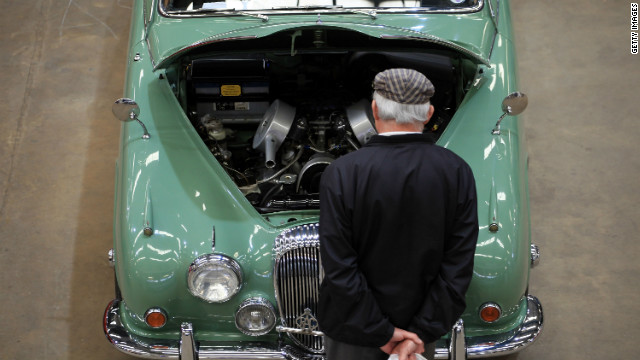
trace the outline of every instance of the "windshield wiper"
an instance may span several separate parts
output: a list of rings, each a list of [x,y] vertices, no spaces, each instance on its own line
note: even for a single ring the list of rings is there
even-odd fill
[[[269,19],[269,17],[263,14],[237,10],[234,8],[201,8],[197,9],[182,11],[175,11],[171,14],[182,15],[192,15],[197,14],[220,13],[230,13],[234,15],[240,15],[262,19],[261,20],[266,23]]]
[[[377,19],[377,14],[375,10],[365,10],[357,9],[345,8],[341,5],[309,5],[305,6],[294,6],[272,7],[273,10],[337,10],[343,12],[347,12],[357,14],[361,14],[369,16],[373,19]]]

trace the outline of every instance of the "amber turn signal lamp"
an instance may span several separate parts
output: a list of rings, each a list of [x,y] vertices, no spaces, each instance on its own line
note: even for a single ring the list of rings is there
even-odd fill
[[[165,311],[159,308],[151,308],[146,312],[144,317],[146,324],[153,328],[160,328],[165,325],[167,320],[167,316]]]
[[[500,306],[494,303],[486,303],[481,306],[479,314],[482,320],[488,323],[491,323],[496,321],[500,318],[501,314],[501,310]]]

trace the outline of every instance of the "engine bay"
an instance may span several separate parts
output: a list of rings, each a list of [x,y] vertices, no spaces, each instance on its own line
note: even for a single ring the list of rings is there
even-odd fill
[[[182,59],[175,85],[179,89],[176,94],[192,124],[212,154],[249,201],[259,212],[265,213],[288,210],[314,209],[319,207],[318,188],[323,170],[337,158],[362,147],[376,132],[371,111],[372,81],[377,73],[390,67],[407,67],[423,72],[434,84],[436,92],[431,101],[437,111],[424,130],[438,138],[445,129],[463,98],[464,86],[474,74],[476,68],[464,70],[460,59],[441,52],[420,52],[405,49],[389,51],[355,50],[327,47],[325,37],[312,33],[312,39],[319,39],[305,50],[303,47],[277,50],[249,52],[244,51],[205,53]]]

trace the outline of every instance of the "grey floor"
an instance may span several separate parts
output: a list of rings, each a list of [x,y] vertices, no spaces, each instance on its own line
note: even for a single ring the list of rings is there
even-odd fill
[[[117,152],[120,125],[110,113],[111,103],[122,94],[125,53],[132,0],[45,0],[37,1],[4,1],[0,18],[0,63],[6,68],[0,77],[0,316],[0,359],[121,359],[128,358],[111,348],[102,334],[101,319],[104,308],[113,295],[112,274],[106,254],[111,245],[114,162]],[[532,273],[531,291],[543,301],[546,325],[540,341],[509,359],[636,359],[639,331],[640,272],[638,227],[640,195],[639,116],[640,55],[630,55],[630,2],[614,0],[511,1],[519,57],[521,90],[529,95],[529,107],[525,113],[529,141],[532,226],[534,240],[542,248],[542,262]]]

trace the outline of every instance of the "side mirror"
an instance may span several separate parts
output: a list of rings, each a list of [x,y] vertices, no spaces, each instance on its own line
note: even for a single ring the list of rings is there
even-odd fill
[[[497,122],[492,132],[493,135],[500,135],[500,126],[501,122],[506,115],[514,116],[522,113],[526,108],[528,104],[528,99],[526,95],[519,92],[515,92],[510,94],[503,100],[502,105],[502,109],[503,113]]]
[[[122,98],[117,100],[112,106],[112,112],[117,119],[121,121],[126,122],[136,120],[142,127],[144,132],[142,138],[145,139],[149,139],[150,137],[146,127],[138,118],[139,112],[140,114],[140,109],[138,105],[134,100],[126,98]]]

